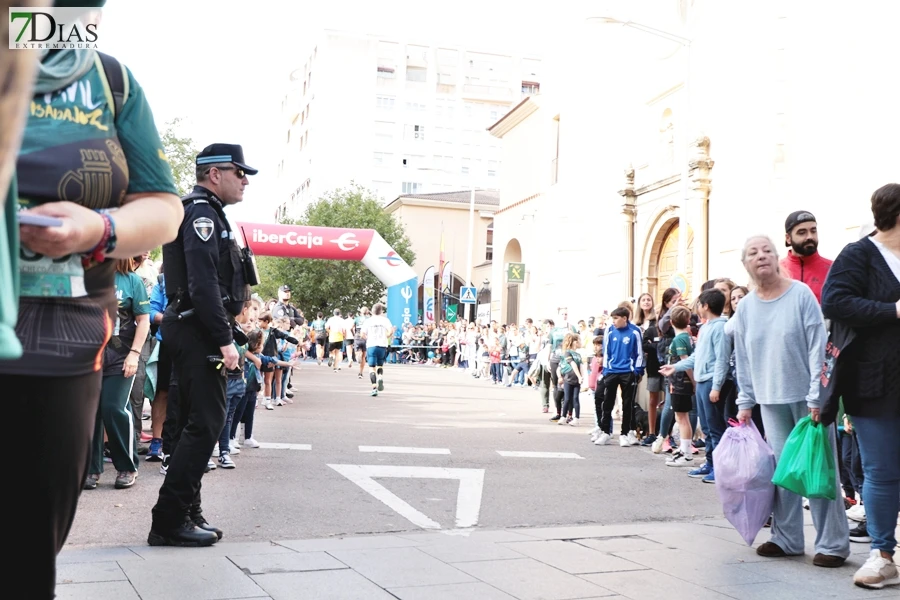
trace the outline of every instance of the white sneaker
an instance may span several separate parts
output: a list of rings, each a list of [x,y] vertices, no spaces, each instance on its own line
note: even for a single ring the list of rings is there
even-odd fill
[[[670,467],[684,467],[693,465],[693,458],[685,455],[679,451],[667,460],[666,465]]]
[[[591,443],[595,443],[599,438],[602,434],[600,433],[594,433],[596,434],[592,434],[590,438]]]
[[[268,401],[264,403],[264,405],[266,410],[274,410],[274,407],[271,401]]]
[[[229,446],[230,450],[240,449],[241,446],[235,438],[231,438],[229,441]]]
[[[574,418],[567,424],[574,427],[578,425],[579,420],[578,418]]]
[[[561,418],[557,421],[557,425],[563,426],[567,425],[566,419],[563,417],[564,418]]]
[[[665,441],[665,436],[659,435],[652,445],[651,449],[654,454],[658,454],[662,453],[663,445]]]
[[[620,447],[628,447],[632,445],[630,441],[629,440],[627,435],[620,435],[619,438],[619,443]]]
[[[218,461],[219,465],[224,469],[232,469],[236,467],[236,465],[230,457],[229,453],[224,453],[219,456]]]
[[[609,444],[611,440],[611,436],[603,431],[599,436],[593,443],[600,446]]]
[[[595,427],[591,429],[588,433],[588,435],[595,438],[600,435],[601,431],[600,427],[596,426]]]
[[[632,430],[628,432],[627,437],[628,440],[630,445],[635,446],[640,444],[640,442],[637,437],[636,432]]]
[[[235,447],[229,446],[229,454],[234,455],[239,455],[241,451],[239,447]]]
[[[278,407],[287,405],[286,404],[286,403],[283,399],[279,399],[275,401],[275,406],[279,406]]]
[[[260,445],[253,437],[245,439],[244,440],[243,444],[248,448],[254,449],[260,447]]]
[[[856,505],[852,506],[846,511],[846,517],[854,521],[861,522],[866,520],[865,506],[861,504]]]
[[[869,557],[861,568],[854,574],[854,582],[856,586],[872,589],[881,589],[889,585],[900,585],[900,573],[897,566],[892,560],[882,557],[880,551],[876,550],[871,550]]]

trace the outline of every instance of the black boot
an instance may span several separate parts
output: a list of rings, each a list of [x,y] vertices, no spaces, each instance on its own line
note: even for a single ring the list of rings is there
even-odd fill
[[[192,516],[191,520],[197,528],[216,534],[218,540],[221,540],[223,536],[223,532],[218,528],[209,524],[202,514],[197,514],[196,516]]]
[[[185,520],[180,526],[170,530],[161,530],[152,528],[148,536],[148,545],[153,546],[203,547],[212,545],[217,542],[219,538],[215,533],[197,527],[194,522]]]

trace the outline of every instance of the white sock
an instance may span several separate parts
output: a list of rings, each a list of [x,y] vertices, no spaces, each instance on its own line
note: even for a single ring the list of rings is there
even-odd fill
[[[692,458],[692,445],[690,439],[682,439],[680,445],[680,449],[683,454],[688,458]]]

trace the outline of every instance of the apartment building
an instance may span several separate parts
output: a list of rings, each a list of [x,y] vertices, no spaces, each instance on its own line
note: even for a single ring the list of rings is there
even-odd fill
[[[307,205],[329,191],[355,182],[371,189],[386,203],[403,194],[437,193],[472,188],[498,188],[501,169],[501,141],[485,131],[524,97],[540,92],[540,58],[483,49],[433,44],[329,30],[322,33],[313,48],[303,57],[304,64],[290,74],[290,82],[282,106],[285,132],[283,157],[278,166],[281,195],[278,215],[293,218],[302,214]]]

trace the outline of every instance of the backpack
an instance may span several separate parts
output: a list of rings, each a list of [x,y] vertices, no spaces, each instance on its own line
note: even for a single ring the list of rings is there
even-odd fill
[[[97,51],[95,59],[101,67],[113,98],[114,121],[122,111],[128,95],[128,81],[124,66],[115,58],[107,54]]]

